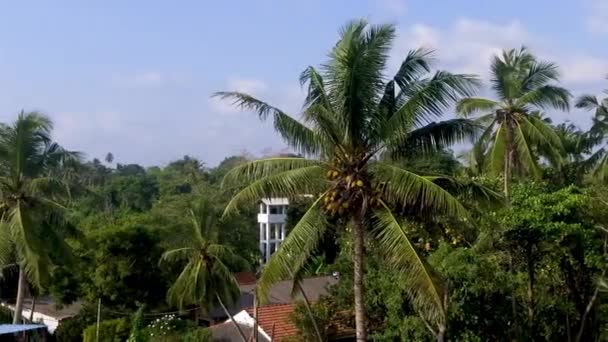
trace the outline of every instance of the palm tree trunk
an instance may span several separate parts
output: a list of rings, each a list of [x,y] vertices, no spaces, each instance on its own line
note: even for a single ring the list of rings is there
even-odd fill
[[[36,306],[36,297],[34,296],[32,296],[32,302],[30,315],[29,319],[30,323],[33,323],[34,321],[34,314]]]
[[[226,307],[225,305],[218,294],[216,292],[216,296],[217,298],[219,303],[224,311],[228,316],[234,325],[242,339],[243,342],[247,342],[247,338],[244,333],[240,326],[235,320],[233,316]]]
[[[25,276],[25,272],[22,266],[19,267],[18,286],[17,295],[14,314],[13,320],[13,324],[19,324],[22,319],[22,313],[25,293],[26,281]]]
[[[356,341],[367,341],[366,318],[364,299],[364,285],[363,281],[364,273],[364,231],[362,215],[359,215],[353,219],[354,251],[354,255],[353,259],[354,267],[354,283],[353,287],[354,293],[356,336]]]

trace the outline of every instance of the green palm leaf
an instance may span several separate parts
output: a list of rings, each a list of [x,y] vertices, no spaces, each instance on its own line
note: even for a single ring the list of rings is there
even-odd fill
[[[323,164],[320,161],[302,158],[272,158],[257,160],[245,163],[230,170],[224,177],[222,181],[222,187],[247,183],[288,171],[313,166],[319,166]]]
[[[291,117],[282,111],[249,95],[237,92],[218,92],[212,95],[224,99],[231,99],[235,105],[242,109],[253,110],[259,115],[260,119],[265,120],[272,115],[275,129],[289,145],[298,151],[307,154],[317,154],[323,150],[322,138],[306,126]]]
[[[377,237],[381,253],[385,255],[389,266],[396,270],[399,274],[403,274],[406,281],[406,292],[414,307],[427,319],[431,319],[437,322],[444,323],[448,320],[443,298],[445,289],[439,276],[418,252],[410,240],[405,230],[386,205],[379,209],[375,210],[374,215],[377,220],[373,232]]]
[[[466,98],[459,101],[456,108],[457,113],[465,117],[478,112],[488,112],[493,111],[497,108],[499,104],[495,101],[489,99],[481,98],[476,98],[472,97],[470,98]]]
[[[506,129],[503,124],[499,125],[494,137],[494,143],[492,147],[489,162],[489,168],[493,174],[500,174],[504,169],[506,150],[505,146],[506,144]]]
[[[281,197],[288,197],[301,194],[307,194],[318,193],[324,186],[326,181],[324,177],[324,168],[315,165],[286,171],[256,180],[238,192],[230,201],[225,208],[224,215],[226,215],[237,210],[242,203],[251,203],[257,201],[262,198]]]
[[[289,278],[301,268],[316,248],[319,242],[325,233],[327,226],[326,219],[320,208],[321,201],[324,196],[322,195],[315,200],[307,211],[293,228],[278,250],[272,256],[268,262],[264,267],[262,274],[257,286],[258,293],[262,301],[265,301],[269,294],[270,289],[273,284],[279,281]]]
[[[457,217],[468,217],[469,215],[467,211],[457,199],[444,189],[433,182],[434,177],[424,177],[393,165],[382,163],[374,163],[371,170],[376,180],[381,186],[382,197],[392,203],[396,203],[405,206],[411,206],[427,210],[431,210],[443,213]]]

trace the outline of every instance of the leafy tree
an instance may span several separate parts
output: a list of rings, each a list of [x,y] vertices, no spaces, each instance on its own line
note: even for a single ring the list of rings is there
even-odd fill
[[[24,297],[28,281],[39,289],[47,285],[53,265],[59,260],[68,261],[71,251],[65,240],[67,232],[64,225],[63,207],[59,202],[67,198],[68,192],[62,180],[52,176],[52,170],[67,160],[79,158],[78,153],[68,152],[52,140],[51,135],[53,125],[49,118],[34,112],[27,113],[21,112],[15,122],[10,126],[4,125],[0,128],[0,208],[2,215],[0,222],[0,264],[7,265],[16,260],[19,267],[18,288],[15,309],[14,323],[20,323]]]
[[[551,108],[567,110],[569,106],[570,92],[564,88],[551,84],[559,80],[558,66],[550,62],[540,61],[525,48],[502,51],[502,56],[496,56],[492,59],[491,70],[492,76],[491,83],[498,100],[473,97],[461,100],[457,106],[457,111],[462,115],[467,116],[474,113],[482,113],[476,120],[480,123],[486,125],[486,129],[474,146],[473,153],[475,162],[488,167],[493,174],[502,173],[504,178],[504,193],[509,196],[513,174],[530,174],[540,178],[540,169],[538,165],[538,155],[535,155],[535,148],[539,146],[555,160],[563,149],[560,139],[548,124],[539,118],[536,111]]]
[[[87,242],[78,252],[88,261],[87,266],[79,279],[83,286],[84,295],[91,303],[100,298],[106,307],[115,307],[121,310],[128,309],[135,309],[139,303],[145,303],[151,306],[157,305],[163,301],[167,286],[161,270],[158,266],[158,260],[162,254],[160,246],[160,239],[157,234],[142,226],[125,223],[125,224],[92,233],[87,237]]]
[[[477,126],[465,119],[455,119],[442,122],[430,122],[462,96],[471,96],[478,83],[475,77],[440,71],[429,77],[424,77],[430,72],[431,52],[423,50],[410,51],[395,76],[385,83],[384,71],[394,36],[394,27],[389,25],[369,26],[363,19],[349,23],[342,30],[340,39],[330,53],[330,60],[323,65],[321,74],[313,67],[307,68],[300,77],[301,82],[309,85],[302,123],[282,111],[249,95],[236,92],[220,92],[215,95],[233,101],[237,106],[257,112],[261,119],[273,118],[275,129],[296,152],[318,159],[290,158],[273,158],[249,162],[232,170],[225,176],[225,184],[248,184],[228,204],[226,212],[231,212],[240,204],[253,202],[269,196],[293,197],[303,194],[315,194],[316,199],[263,270],[259,286],[263,298],[272,283],[289,276],[291,271],[301,269],[327,229],[327,215],[348,218],[353,245],[354,279],[353,286],[358,340],[366,340],[367,333],[363,294],[365,241],[368,236],[379,242],[380,248],[388,253],[392,262],[410,275],[411,282],[409,292],[415,302],[424,304],[425,314],[436,319],[440,330],[445,326],[442,288],[419,257],[397,219],[393,215],[390,207],[432,208],[438,212],[466,216],[466,211],[452,195],[435,183],[438,177],[426,177],[388,163],[377,161],[380,157],[396,159],[405,156],[440,150],[475,133]]]

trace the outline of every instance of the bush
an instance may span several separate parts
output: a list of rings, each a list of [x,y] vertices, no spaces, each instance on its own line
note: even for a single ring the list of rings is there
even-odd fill
[[[95,309],[87,306],[85,306],[80,310],[78,314],[72,317],[61,320],[57,328],[54,333],[54,336],[57,342],[81,342],[83,337],[83,332],[87,327],[95,322]]]
[[[99,342],[123,342],[129,338],[131,327],[129,320],[126,318],[122,318],[118,319],[106,320],[100,323],[99,334]],[[92,324],[86,328],[83,334],[83,342],[96,342],[96,324]]]
[[[190,330],[183,335],[182,340],[184,342],[212,342],[212,335],[210,331],[208,329],[204,328],[196,328]]]

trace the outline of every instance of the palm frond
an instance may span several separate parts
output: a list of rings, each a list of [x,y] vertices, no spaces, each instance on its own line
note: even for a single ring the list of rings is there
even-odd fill
[[[389,266],[396,270],[397,274],[403,274],[406,281],[406,292],[415,309],[419,310],[426,319],[431,319],[436,322],[444,323],[446,319],[446,310],[443,299],[445,288],[439,276],[418,252],[410,240],[405,230],[386,205],[373,212],[377,220],[373,231],[377,238],[381,253],[385,255]]]
[[[397,146],[389,146],[388,148],[394,150],[393,154],[404,156],[430,153],[442,150],[454,144],[467,141],[471,142],[479,135],[481,127],[473,121],[466,119],[452,119],[436,123],[434,122],[412,131],[399,142]]]
[[[428,123],[441,116],[445,110],[449,108],[461,98],[473,95],[479,84],[478,79],[470,75],[465,75],[453,74],[445,72],[437,72],[431,79],[423,80],[411,83],[408,89],[402,90],[401,97],[402,99],[397,110],[386,122],[384,129],[384,135],[390,139],[405,135],[415,126],[420,127]]]
[[[542,109],[550,109],[569,110],[569,101],[572,94],[566,89],[561,87],[549,85],[545,85],[531,90],[524,94],[519,98],[517,99],[516,106],[520,107],[524,107],[529,104],[530,104]]]
[[[324,168],[316,165],[289,170],[256,180],[238,192],[230,201],[227,205],[224,212],[224,216],[238,209],[239,205],[243,203],[251,203],[257,201],[262,198],[281,197],[290,197],[296,194],[310,194],[319,193],[324,187],[327,181],[323,176]]]
[[[456,110],[458,114],[464,117],[467,117],[472,114],[479,112],[492,112],[497,108],[499,104],[495,101],[488,99],[482,98],[471,97],[462,99],[457,103]]]
[[[600,105],[600,103],[597,97],[593,95],[586,94],[581,96],[577,99],[575,103],[575,107],[587,110],[593,110],[597,109]]]
[[[314,201],[306,212],[293,228],[278,250],[272,256],[264,268],[257,286],[258,292],[262,301],[265,301],[273,284],[277,282],[288,278],[292,276],[292,272],[297,273],[314,251],[324,234],[328,226],[325,217],[320,208],[320,204],[324,194]]]
[[[393,78],[393,81],[402,89],[407,89],[411,83],[417,81],[425,74],[431,71],[431,66],[434,61],[435,63],[434,51],[430,49],[420,48],[414,50],[410,50],[401,64],[399,69]]]
[[[433,182],[433,177],[429,177],[421,176],[409,171],[390,164],[380,163],[374,163],[370,170],[381,189],[382,198],[398,206],[419,208],[425,211],[430,210],[458,217],[465,218],[469,216],[468,212],[454,196],[438,185]]]
[[[560,76],[558,67],[555,63],[543,61],[539,61],[531,64],[529,68],[528,73],[522,81],[522,93],[528,92],[544,86],[548,83],[552,81],[558,81]]]
[[[502,173],[504,170],[505,159],[507,151],[506,150],[506,127],[504,127],[504,123],[501,123],[498,127],[495,133],[494,142],[490,154],[489,164],[488,165],[491,172],[496,175]]]
[[[212,96],[233,100],[232,104],[240,108],[255,111],[259,116],[261,120],[265,120],[272,116],[275,130],[280,134],[287,144],[299,152],[307,154],[317,154],[323,150],[323,142],[322,138],[309,128],[279,109],[272,106],[249,95],[237,92],[217,92]]]
[[[284,172],[312,166],[319,166],[323,164],[320,161],[302,158],[285,157],[280,157],[278,158],[270,158],[251,161],[240,165],[230,170],[224,177],[222,181],[222,187],[252,182],[257,180]]]
[[[524,133],[524,129],[522,129],[522,125],[526,125],[519,121],[515,121],[514,138],[514,145],[516,154],[518,157],[518,163],[522,165],[533,177],[540,178],[541,172],[537,161],[529,144],[528,140],[528,136]]]

